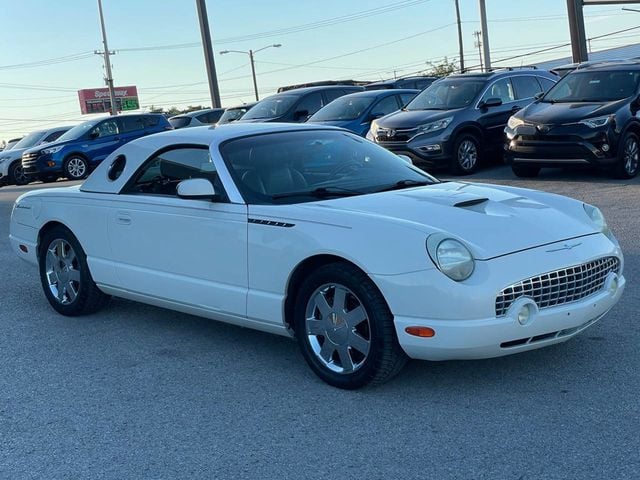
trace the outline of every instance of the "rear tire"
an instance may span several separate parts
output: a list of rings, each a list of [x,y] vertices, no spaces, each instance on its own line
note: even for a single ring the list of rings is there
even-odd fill
[[[28,184],[30,180],[29,176],[25,174],[22,168],[21,160],[18,160],[10,165],[8,173],[8,184],[14,184],[20,186]]]
[[[627,132],[623,137],[618,149],[618,159],[613,171],[615,177],[622,179],[630,179],[635,177],[638,173],[639,168],[640,142],[637,135],[631,132]]]
[[[454,141],[453,155],[450,166],[450,173],[457,175],[468,175],[476,172],[481,158],[480,142],[474,134],[462,134]]]
[[[352,265],[340,263],[332,263],[319,268],[307,277],[298,290],[294,310],[294,321],[296,336],[303,355],[311,369],[328,384],[342,389],[357,389],[367,385],[384,383],[395,376],[405,364],[407,357],[397,341],[393,317],[381,293],[367,275]]]
[[[532,178],[537,177],[541,169],[540,167],[532,166],[516,165],[512,165],[512,170],[515,176],[522,178]]]
[[[89,166],[88,162],[84,157],[77,155],[72,155],[64,161],[63,168],[63,172],[65,177],[70,180],[80,180],[86,178],[89,172]]]
[[[76,316],[94,313],[106,305],[110,297],[98,289],[91,276],[86,259],[86,255],[75,236],[65,227],[57,226],[45,233],[40,240],[38,256],[41,283],[46,297],[53,308],[59,313],[66,316]]]

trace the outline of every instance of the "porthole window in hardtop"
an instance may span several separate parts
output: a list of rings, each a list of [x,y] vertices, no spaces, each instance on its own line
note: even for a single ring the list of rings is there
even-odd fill
[[[108,170],[107,176],[110,181],[114,181],[118,179],[121,175],[126,165],[126,157],[123,155],[118,155],[112,162]]]

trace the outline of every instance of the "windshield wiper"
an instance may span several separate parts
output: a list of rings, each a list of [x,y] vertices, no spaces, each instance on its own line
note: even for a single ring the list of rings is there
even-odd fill
[[[381,192],[396,190],[420,186],[425,186],[433,184],[433,182],[425,180],[424,181],[408,179],[404,179],[397,182],[391,185],[382,188],[376,191],[376,193]]]
[[[292,197],[305,196],[320,198],[357,196],[364,194],[364,192],[337,187],[319,187],[312,190],[305,191],[287,192],[271,195],[272,200]]]

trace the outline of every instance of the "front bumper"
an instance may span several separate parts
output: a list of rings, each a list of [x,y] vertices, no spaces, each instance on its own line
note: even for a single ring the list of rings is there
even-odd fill
[[[62,162],[57,160],[54,155],[48,154],[42,154],[38,155],[32,154],[22,156],[22,165],[24,173],[30,175],[57,173],[62,171]]]
[[[619,300],[624,290],[623,259],[619,246],[600,233],[571,240],[578,246],[569,250],[563,249],[564,241],[476,263],[476,269],[471,277],[463,282],[453,282],[436,269],[391,276],[373,275],[373,279],[385,297],[394,316],[395,328],[400,345],[411,358],[429,360],[475,359],[496,357],[534,349],[568,340],[604,316]],[[578,265],[608,256],[618,257],[620,264],[619,274],[610,273],[604,286],[592,294],[576,301],[534,310],[529,321],[522,324],[518,321],[519,301],[514,302],[513,307],[505,316],[498,316],[496,309],[496,297],[505,287],[534,276]],[[416,337],[405,332],[406,327],[430,327],[436,334],[429,338]],[[618,280],[616,289],[609,288],[614,277]],[[533,302],[527,297],[521,297],[523,302]]]
[[[592,129],[585,126],[562,126],[552,127],[548,133],[541,133],[532,126],[526,125],[513,129],[506,128],[505,157],[508,164],[533,165],[544,167],[550,167],[564,165],[580,165],[609,166],[617,161],[617,150],[618,136],[612,128]]]
[[[438,168],[447,167],[450,163],[453,152],[453,141],[446,129],[441,132],[437,132],[433,135],[426,134],[420,135],[407,141],[400,141],[379,136],[373,140],[383,147],[395,153],[408,156],[416,166],[424,168]],[[401,133],[395,134],[400,137]]]

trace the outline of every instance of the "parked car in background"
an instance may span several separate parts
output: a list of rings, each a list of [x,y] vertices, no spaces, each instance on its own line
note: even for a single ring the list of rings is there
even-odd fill
[[[111,295],[250,328],[296,338],[305,361],[320,378],[336,387],[351,389],[384,382],[400,371],[408,357],[430,361],[489,358],[524,352],[567,341],[602,319],[621,297],[626,286],[623,255],[619,244],[598,208],[563,196],[512,187],[439,181],[383,148],[342,129],[306,124],[235,124],[224,127],[180,130],[137,140],[115,152],[79,187],[40,189],[18,197],[10,221],[10,245],[17,256],[36,267],[44,295],[54,311],[67,316],[90,314],[106,306]],[[541,359],[530,357],[542,375]],[[24,309],[36,300],[25,294]],[[319,170],[314,161],[320,158],[327,160]],[[53,315],[50,322],[63,322]]]
[[[227,108],[218,121],[216,125],[221,125],[236,121],[243,117],[251,108],[257,104],[257,102],[253,102]]]
[[[62,126],[32,132],[16,143],[10,151],[6,151],[0,152],[0,185],[5,184],[10,184],[23,185],[29,183],[29,177],[23,172],[21,159],[22,155],[27,149],[56,141],[59,137],[72,128],[71,126]]]
[[[22,156],[22,165],[24,173],[34,179],[38,179],[45,182],[54,181],[60,177],[65,177],[71,180],[78,180],[86,177],[90,171],[112,152],[119,147],[134,139],[150,134],[173,129],[163,114],[128,114],[118,116],[91,120],[80,124],[74,127],[61,136],[55,143],[26,150]]]
[[[214,109],[206,109],[194,111],[170,117],[169,122],[174,129],[201,126],[205,126],[217,123],[226,109],[220,108],[216,108]]]
[[[308,122],[341,127],[352,131],[364,137],[369,130],[371,121],[398,110],[411,101],[420,90],[395,89],[391,90],[366,91],[349,94],[338,98],[322,108],[309,118]]]
[[[290,90],[270,96],[259,102],[246,113],[238,122],[288,122],[299,123],[304,122],[324,106],[343,95],[365,90],[360,86],[348,86],[326,86],[310,87]]]
[[[280,93],[296,89],[311,87],[324,86],[363,86],[368,83],[364,81],[346,80],[325,80],[323,81],[316,81],[284,86],[282,86],[277,89],[277,93]]]
[[[425,169],[448,167],[453,174],[472,174],[481,162],[484,154],[491,151],[502,152],[504,141],[504,129],[510,116],[533,101],[537,94],[545,92],[555,84],[557,77],[549,72],[533,69],[505,69],[486,73],[470,73],[451,75],[434,83],[419,94],[402,110],[373,121],[368,137],[377,143],[399,154],[403,154],[412,159],[413,163]]]
[[[638,174],[640,149],[640,120],[637,115],[640,110],[640,60],[619,62],[600,63],[578,69],[567,75],[561,80],[544,96],[510,118],[506,130],[505,158],[512,167],[514,174],[521,177],[534,177],[544,167],[587,165],[610,167],[617,178],[632,178]]]
[[[407,77],[403,78],[370,83],[363,86],[367,90],[390,89],[413,89],[422,90],[428,87],[435,81],[439,79],[439,77],[427,76],[416,76],[412,77]]]
[[[4,149],[3,150],[3,151],[7,151],[12,149],[22,138],[23,137],[19,137],[19,138],[10,139],[6,144]]]

